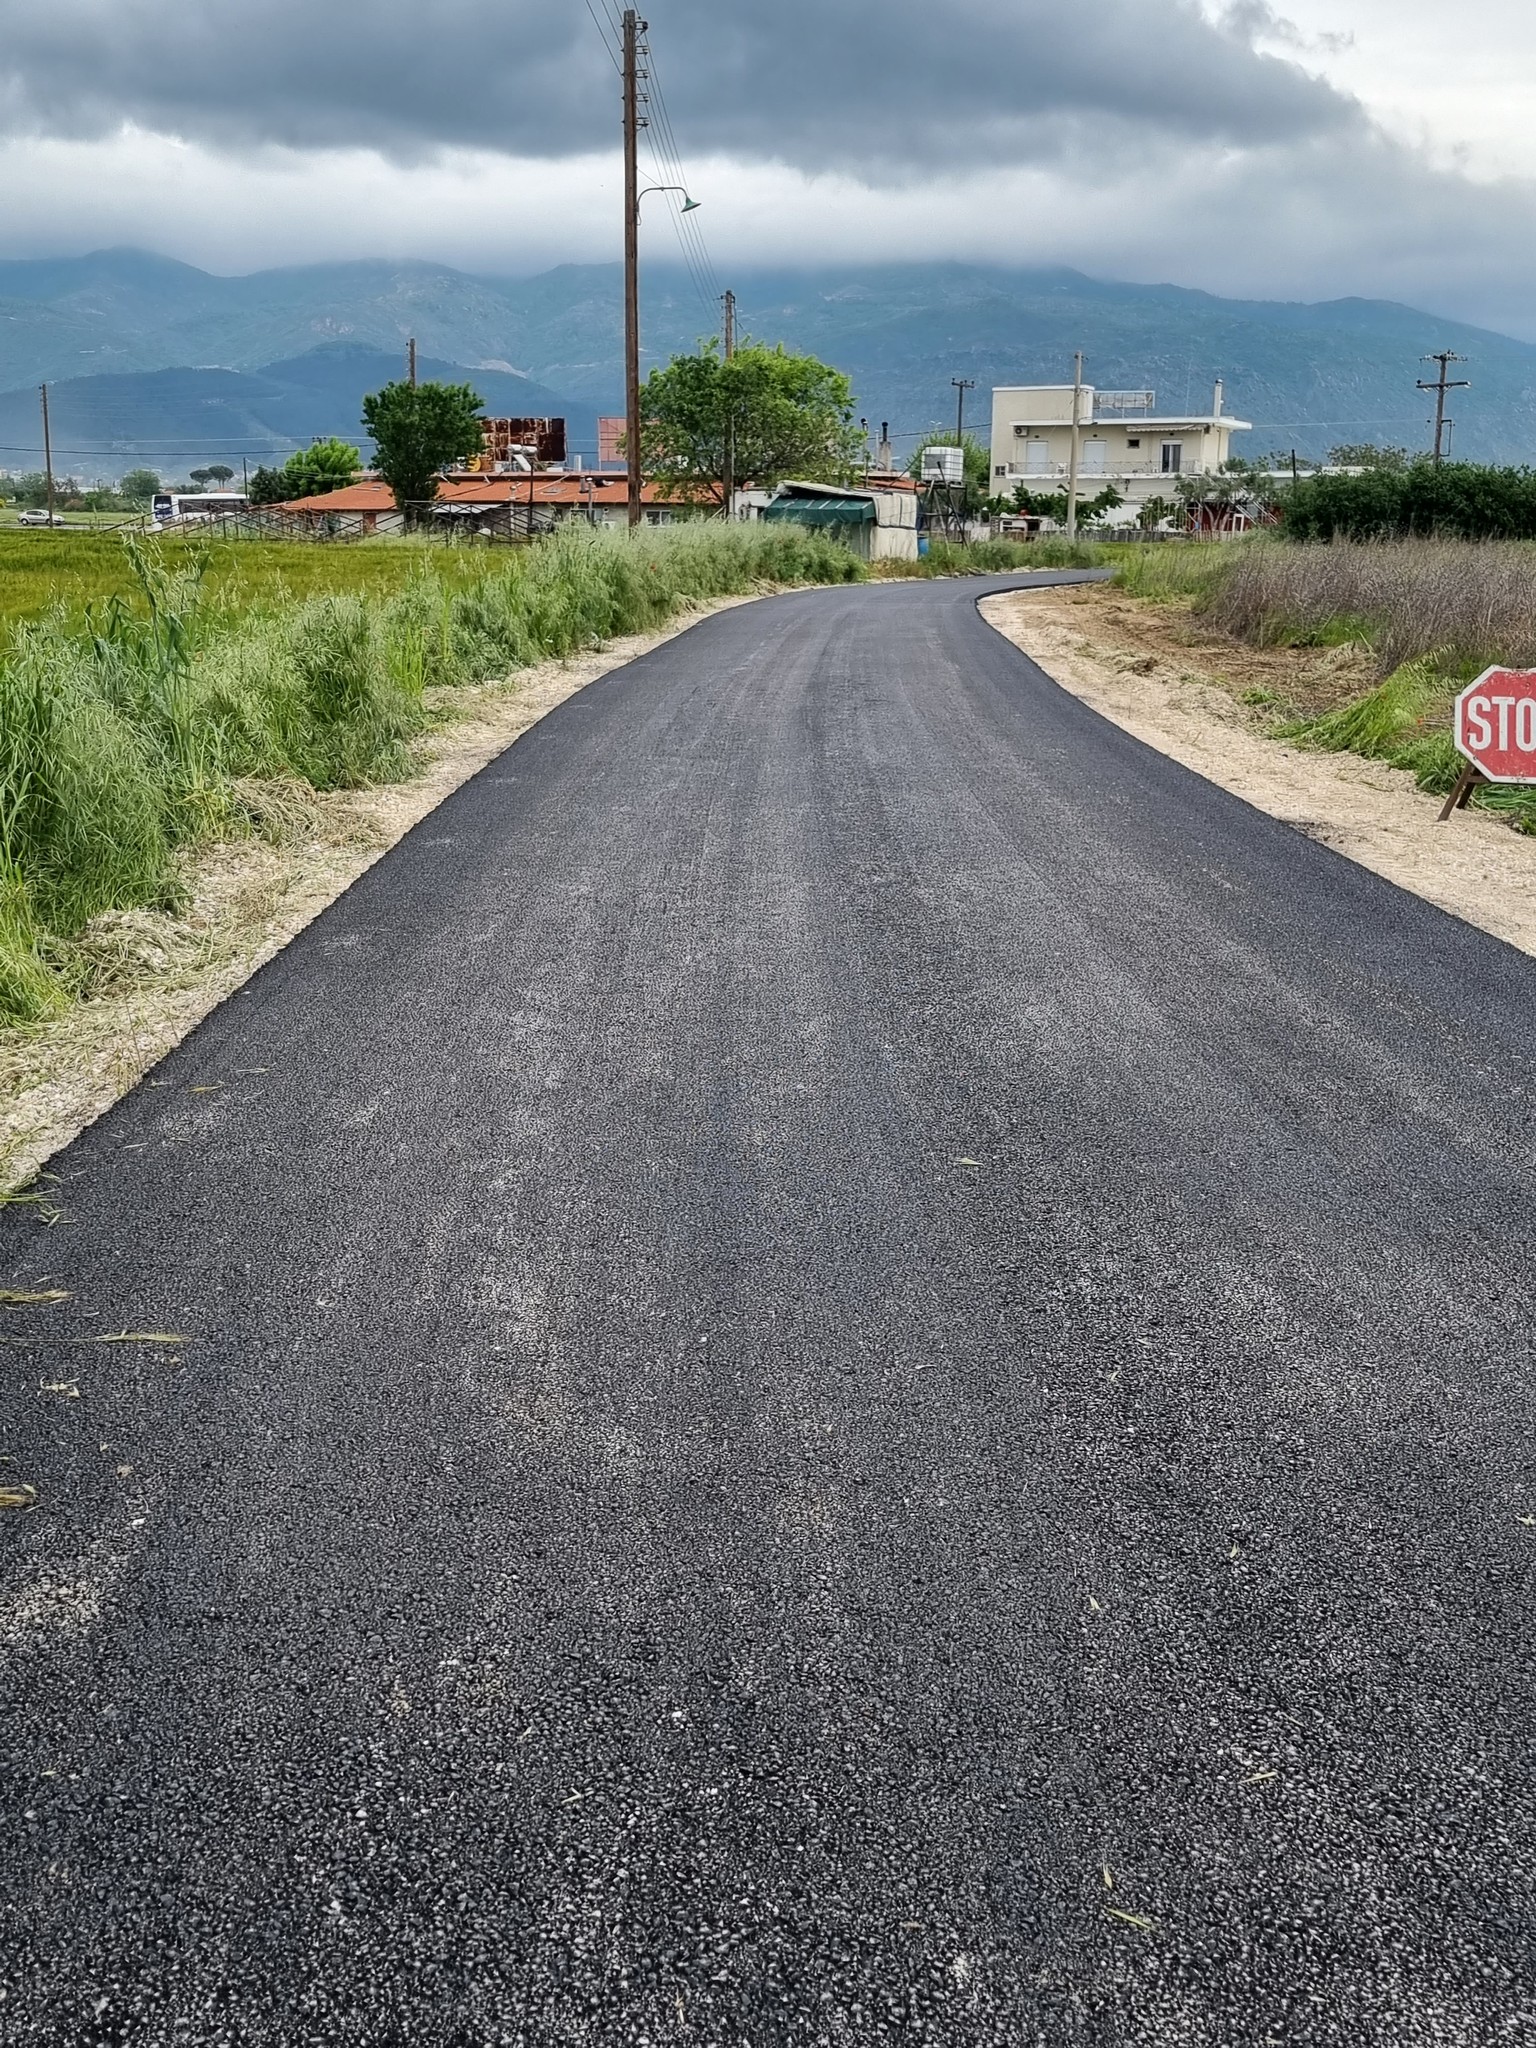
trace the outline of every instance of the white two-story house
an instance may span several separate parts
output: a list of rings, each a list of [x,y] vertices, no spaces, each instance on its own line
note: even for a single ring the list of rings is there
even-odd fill
[[[1213,473],[1229,459],[1231,434],[1248,430],[1251,424],[1224,413],[1222,383],[1216,383],[1210,412],[1159,413],[1154,391],[1099,391],[1088,385],[1079,386],[1079,491],[1084,502],[1111,484],[1133,510],[1158,495],[1171,500],[1180,477]],[[1052,493],[1065,489],[1071,458],[1073,385],[994,388],[991,443],[993,493],[1006,496],[1018,483]]]

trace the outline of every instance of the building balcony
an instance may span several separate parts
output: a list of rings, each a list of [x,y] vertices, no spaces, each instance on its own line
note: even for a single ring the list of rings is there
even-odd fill
[[[1091,470],[1081,464],[1078,472],[1080,484],[1091,482],[1115,482],[1157,478],[1174,485],[1181,474],[1186,476],[1204,474],[1197,464],[1188,463],[1182,469],[1166,470],[1159,461],[1142,464],[1111,464]],[[1058,463],[1029,469],[1009,464],[1005,476],[994,476],[995,482],[1047,485],[1068,480],[1071,471],[1066,463]]]

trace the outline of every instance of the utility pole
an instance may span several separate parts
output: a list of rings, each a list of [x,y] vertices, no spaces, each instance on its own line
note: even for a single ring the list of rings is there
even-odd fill
[[[622,18],[622,48],[625,235],[625,337],[626,449],[628,476],[628,522],[631,529],[640,526],[643,517],[640,430],[638,247],[639,211],[638,162],[639,103],[638,84],[638,38],[641,26],[635,8],[626,8]]]
[[[48,390],[46,382],[40,386],[43,436],[45,452],[46,496],[48,519],[50,531],[54,523],[55,503],[55,486],[51,453],[51,442]]]
[[[1066,529],[1068,538],[1075,539],[1077,531],[1077,513],[1080,443],[1079,419],[1083,384],[1083,352],[1075,353]]]
[[[964,408],[966,391],[975,388],[975,379],[952,378],[951,382],[957,393],[957,412],[956,445],[961,454],[961,474],[956,503],[956,526],[960,539],[965,539],[965,486],[964,463]]]
[[[414,336],[408,340],[408,380],[411,387],[416,388],[418,380],[417,375],[417,346]]]
[[[728,523],[734,521],[735,464],[734,435],[734,415],[731,409],[729,387],[727,387],[727,408],[724,437],[723,516]],[[734,357],[736,346],[736,297],[731,289],[723,293],[723,350],[725,362],[730,362]]]
[[[1446,430],[1455,423],[1445,415],[1446,394],[1450,389],[1469,388],[1469,379],[1451,380],[1448,376],[1449,365],[1466,360],[1452,351],[1446,350],[1425,355],[1421,361],[1438,363],[1439,367],[1438,378],[1432,381],[1418,380],[1416,388],[1425,391],[1434,391],[1436,395],[1436,411],[1433,423],[1434,431],[1433,462],[1436,467],[1441,463]]]

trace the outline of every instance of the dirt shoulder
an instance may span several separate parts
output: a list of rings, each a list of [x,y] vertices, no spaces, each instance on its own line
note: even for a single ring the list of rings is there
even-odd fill
[[[203,850],[185,864],[185,906],[174,915],[149,911],[116,913],[94,921],[88,935],[100,992],[52,1024],[0,1031],[0,1193],[14,1188],[128,1090],[218,1004],[296,935],[437,805],[548,713],[583,687],[681,632],[705,615],[756,599],[736,596],[698,607],[661,632],[618,639],[586,657],[540,664],[499,683],[429,693],[452,722],[436,727],[416,744],[422,772],[409,782],[320,795],[299,784],[263,785],[257,795],[270,798],[274,837],[234,841]]]
[[[1276,701],[1310,710],[1371,682],[1363,657],[1349,649],[1260,651],[1202,629],[1183,608],[1148,604],[1103,585],[1003,594],[981,602],[983,617],[1033,658],[1060,684],[1116,724],[1257,808],[1529,954],[1536,955],[1536,838],[1520,835],[1492,816],[1465,811],[1438,825],[1441,799],[1422,793],[1407,772],[1352,755],[1311,752],[1267,736]]]

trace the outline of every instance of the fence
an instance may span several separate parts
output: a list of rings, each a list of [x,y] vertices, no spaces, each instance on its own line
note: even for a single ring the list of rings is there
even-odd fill
[[[153,531],[163,534],[204,535],[220,539],[337,543],[344,544],[378,536],[399,536],[408,532],[417,538],[449,545],[476,544],[523,545],[553,533],[560,521],[553,508],[503,504],[487,507],[426,501],[408,507],[410,518],[397,509],[375,512],[309,510],[297,513],[280,506],[254,506],[241,510],[200,512],[154,523]]]

